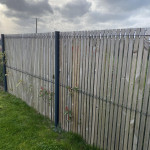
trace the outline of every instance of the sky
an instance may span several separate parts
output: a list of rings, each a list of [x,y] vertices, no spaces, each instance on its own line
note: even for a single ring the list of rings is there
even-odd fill
[[[35,18],[38,18],[38,32],[43,33],[43,32],[60,31],[74,31],[93,30],[112,29],[131,28],[135,28],[150,27],[150,0],[0,0],[0,34],[6,34],[29,33],[35,33]]]

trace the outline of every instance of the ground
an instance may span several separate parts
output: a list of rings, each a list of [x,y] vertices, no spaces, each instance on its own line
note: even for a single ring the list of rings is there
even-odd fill
[[[81,137],[75,134],[65,132],[60,129],[56,131],[54,126],[52,122],[47,118],[46,118],[39,114],[33,109],[25,104],[21,99],[16,98],[16,97],[4,92],[0,91],[0,150],[96,150],[96,148],[88,146]]]

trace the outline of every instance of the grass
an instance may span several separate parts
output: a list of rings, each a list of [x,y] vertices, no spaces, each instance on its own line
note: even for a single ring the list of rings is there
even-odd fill
[[[54,128],[53,123],[51,123],[49,119],[44,117],[36,112],[35,110],[28,106],[20,99],[7,93],[0,91],[0,149],[3,150],[95,150],[97,149],[88,145],[87,145],[81,137],[77,135],[72,133],[68,133],[63,131],[59,133],[58,132],[54,132]]]

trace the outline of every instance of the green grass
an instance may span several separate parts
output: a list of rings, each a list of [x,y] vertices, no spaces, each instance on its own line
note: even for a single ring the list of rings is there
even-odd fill
[[[35,110],[28,106],[18,98],[7,93],[0,91],[0,149],[3,150],[96,150],[96,148],[88,146],[81,137],[75,134],[62,131],[61,133],[55,132],[54,133],[54,128],[53,123],[51,123],[49,119],[45,118],[41,115],[36,112]]]

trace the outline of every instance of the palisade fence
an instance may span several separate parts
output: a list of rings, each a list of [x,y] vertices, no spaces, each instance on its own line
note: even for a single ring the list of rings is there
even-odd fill
[[[100,148],[110,150],[150,150],[150,29],[126,29],[94,31],[72,32],[60,32],[59,39],[59,123],[62,129],[80,134],[89,144],[95,145]],[[5,54],[7,62],[6,64],[8,92],[21,98],[29,105],[33,107],[42,114],[49,117],[53,122],[55,119],[55,47],[55,32],[42,34],[31,34],[5,35]]]

